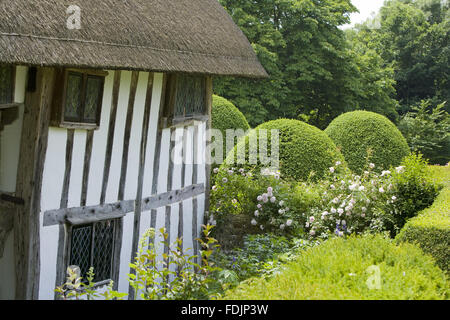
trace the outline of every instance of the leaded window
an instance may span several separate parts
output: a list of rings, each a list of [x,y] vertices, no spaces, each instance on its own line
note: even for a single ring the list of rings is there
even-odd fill
[[[13,92],[14,84],[13,86],[14,76],[14,66],[10,65],[0,65],[0,104],[9,104],[13,102]]]
[[[174,110],[174,118],[188,118],[197,115],[204,115],[206,111],[205,91],[206,87],[205,76],[182,75],[178,75],[176,82],[176,94]]]
[[[54,103],[52,117],[52,125],[61,127],[87,129],[98,129],[100,121],[104,84],[104,80],[107,73],[100,71],[84,70],[71,69],[67,70],[59,70],[58,79],[56,83]]]
[[[67,84],[65,102],[65,107],[64,120],[69,122],[88,123],[96,123],[100,115],[101,101],[103,89],[103,77],[93,75],[89,75],[75,72],[69,72],[67,79]]]
[[[74,265],[79,266],[82,278],[86,281],[86,275],[90,267],[93,267],[95,275],[94,282],[99,282],[113,279],[113,267],[115,243],[117,228],[118,219],[114,220],[108,220],[80,226],[73,226],[71,230],[70,241],[69,265]]]

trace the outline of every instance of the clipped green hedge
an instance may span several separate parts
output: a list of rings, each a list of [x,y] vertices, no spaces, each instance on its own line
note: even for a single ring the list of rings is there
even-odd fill
[[[443,181],[446,185],[434,203],[431,207],[422,211],[422,213],[408,221],[396,238],[397,242],[409,242],[414,243],[420,247],[423,251],[433,256],[436,262],[441,269],[449,273],[450,269],[450,167],[446,167],[444,170],[438,170],[440,180],[447,179]]]
[[[268,280],[263,278],[253,279],[242,283],[234,289],[226,293],[224,300],[352,300],[399,300],[414,299],[421,300],[449,298],[448,285],[445,273],[437,267],[431,257],[425,254],[417,247],[408,243],[397,246],[391,240],[384,238],[380,235],[363,237],[333,238],[318,246],[308,249],[302,253],[297,260],[287,264],[286,269]],[[375,275],[368,268],[372,266],[379,266],[380,284],[379,289],[369,287],[367,283]]]
[[[376,165],[376,170],[379,171],[387,169],[391,166],[395,166],[399,165],[403,158],[409,154],[410,152],[407,142],[395,125],[390,120],[383,116],[372,112],[362,111],[356,111],[343,114],[332,121],[325,132],[335,143],[340,149],[350,169],[358,173],[362,172],[367,166],[366,159],[369,148],[372,152],[370,161]]]
[[[334,166],[336,161],[345,161],[342,155],[337,149],[334,143],[324,132],[317,128],[303,122],[297,120],[285,119],[280,119],[265,123],[259,126],[253,131],[235,147],[234,152],[229,154],[225,162],[224,166],[229,166],[234,163],[232,155],[237,160],[238,149],[245,143],[245,152],[246,160],[249,160],[248,151],[248,146],[250,137],[255,135],[259,142],[260,130],[267,130],[268,143],[267,147],[269,151],[267,153],[269,156],[272,150],[271,145],[271,130],[275,129],[279,131],[280,142],[279,149],[280,170],[283,177],[298,180],[307,180],[313,172],[313,178],[316,179],[323,177],[325,173],[330,167]],[[255,167],[258,169],[263,165],[259,165]],[[260,163],[258,154],[258,164]]]
[[[244,115],[239,111],[237,107],[228,100],[222,97],[213,94],[212,113],[212,128],[217,129],[221,131],[223,136],[223,146],[224,154],[226,151],[226,130],[233,129],[241,129],[245,132],[250,129],[250,127]]]

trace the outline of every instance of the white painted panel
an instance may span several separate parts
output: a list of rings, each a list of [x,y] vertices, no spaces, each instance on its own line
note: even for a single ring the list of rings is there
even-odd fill
[[[139,76],[134,107],[131,131],[130,135],[126,181],[125,188],[125,200],[136,199],[137,185],[139,173],[140,147],[141,142],[143,121],[145,109],[145,104],[148,81],[149,74],[145,72],[141,72]]]
[[[122,245],[120,255],[120,263],[119,276],[118,291],[124,293],[128,293],[128,289],[129,285],[127,273],[128,275],[130,271],[129,262],[130,264],[132,245],[133,231],[134,217],[134,213],[128,213],[123,219],[123,230]]]
[[[155,73],[154,76],[152,97],[151,110],[150,116],[148,137],[146,151],[146,161],[144,173],[143,192],[143,197],[147,197],[152,195],[152,189],[153,173],[155,149],[157,133],[159,116],[159,112],[162,93],[163,85],[163,73]]]
[[[0,300],[13,300],[15,297],[15,282],[14,243],[14,233],[12,230],[6,240],[2,258],[0,258]]]
[[[192,218],[193,206],[192,199],[187,200],[183,201],[183,248],[185,254],[193,254]],[[186,138],[186,152],[185,179],[185,186],[189,186],[192,185],[193,181],[192,177],[193,173],[193,145],[194,127],[190,126],[185,130]]]
[[[60,207],[60,203],[63,185],[65,170],[65,153],[67,138],[67,130],[49,127],[48,144],[43,174],[42,187],[40,225],[40,244],[41,248],[40,253],[41,268],[40,273],[40,282],[39,299],[53,299],[55,286],[57,257],[59,233],[59,226],[43,227],[43,213],[48,210],[57,209]]]
[[[106,203],[112,203],[118,201],[118,195],[120,180],[122,160],[124,135],[130,90],[131,78],[131,71],[122,71],[117,110],[117,114],[115,124],[114,140],[111,157],[111,163],[108,182],[107,190],[105,199]]]
[[[162,132],[160,158],[158,179],[157,194],[167,192],[168,180],[168,175],[170,156],[169,152],[170,148],[171,130],[169,129],[164,129]],[[157,208],[157,217],[156,228],[157,232],[156,239],[157,243],[163,240],[159,230],[165,227],[165,207]],[[158,248],[157,253],[162,253],[162,248]]]
[[[20,152],[20,146],[22,130],[24,106],[26,84],[28,67],[16,66],[16,72],[15,87],[14,102],[23,104],[19,106],[17,119],[12,123],[5,126],[0,134],[0,191],[9,192],[15,192],[17,172]]]
[[[74,135],[73,149],[72,156],[70,178],[68,197],[68,207],[80,207],[81,203],[82,181],[83,177],[84,161],[87,133],[86,130],[75,130]]]
[[[102,186],[102,177],[105,161],[106,145],[108,134],[110,113],[112,100],[114,77],[114,71],[110,71],[108,76],[105,79],[104,94],[102,104],[102,110],[100,122],[100,128],[94,132],[93,146],[92,150],[90,168],[87,197],[87,205],[98,205],[100,201]]]

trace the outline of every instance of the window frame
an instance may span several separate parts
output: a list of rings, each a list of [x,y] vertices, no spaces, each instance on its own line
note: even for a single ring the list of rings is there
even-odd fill
[[[59,69],[57,70],[53,104],[51,121],[50,125],[57,127],[71,129],[80,129],[95,130],[99,129],[101,117],[103,96],[104,94],[105,79],[108,75],[108,72],[99,70],[79,69],[68,68],[66,69]],[[80,94],[81,98],[80,111],[81,117],[79,121],[72,119],[67,121],[65,117],[67,92],[68,86],[68,80],[71,73],[81,74],[82,78],[81,90]],[[90,122],[84,121],[84,112],[85,110],[87,85],[89,77],[97,77],[101,79],[101,86],[97,104],[98,102],[98,107],[96,111],[96,118],[95,122]]]
[[[167,79],[164,108],[163,109],[162,126],[167,128],[172,127],[185,126],[198,121],[203,122],[209,119],[207,104],[208,99],[207,94],[207,76],[203,75],[190,75],[188,74],[184,76],[201,77],[204,83],[203,97],[204,103],[204,109],[203,113],[196,113],[190,115],[186,115],[181,116],[175,115],[175,109],[177,105],[177,99],[178,81],[180,81],[180,74],[168,74]]]
[[[16,73],[16,66],[11,64],[8,64],[0,63],[0,67],[11,67],[12,70],[11,75],[11,101],[9,102],[4,103],[0,103],[0,107],[1,109],[5,109],[10,107],[14,107],[18,105],[18,104],[13,101],[15,101],[15,97]]]
[[[66,273],[67,268],[71,265],[72,241],[73,232],[74,228],[77,228],[85,226],[92,226],[90,256],[90,267],[93,267],[94,263],[95,237],[95,225],[104,222],[109,221],[113,224],[112,251],[110,266],[111,266],[110,277],[106,279],[95,281],[94,287],[98,287],[106,285],[113,281],[116,288],[118,284],[119,278],[120,258],[120,254],[122,234],[122,230],[121,226],[122,222],[122,218],[116,218],[114,219],[107,219],[94,222],[89,222],[78,224],[66,224],[66,233],[67,235],[65,249],[65,257],[61,272]],[[80,274],[84,281],[86,279],[86,275]],[[96,270],[94,268],[94,274],[96,274]]]

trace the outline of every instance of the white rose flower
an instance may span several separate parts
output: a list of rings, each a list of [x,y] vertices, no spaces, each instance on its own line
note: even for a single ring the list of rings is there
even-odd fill
[[[255,217],[258,217],[259,215],[259,211],[258,210],[254,212]]]
[[[212,171],[216,174],[219,172],[219,168],[216,168]]]
[[[285,203],[283,200],[279,202],[279,206],[283,206]]]
[[[341,161],[337,161],[335,165],[337,166],[341,165]]]
[[[364,186],[360,186],[358,190],[360,191],[364,191],[365,189],[365,187]]]
[[[257,222],[254,218],[251,222],[252,225],[255,226],[257,225]]]
[[[369,166],[369,168],[373,169],[374,167],[375,169],[375,164],[374,163],[370,163]]]
[[[392,196],[392,200],[395,201],[397,200],[397,197],[396,196]]]
[[[341,208],[340,208],[337,210],[339,214],[340,215],[344,213],[344,210]]]
[[[273,203],[277,202],[276,201],[276,197],[271,197],[270,201]]]
[[[381,188],[380,186],[379,191],[380,193],[384,193],[385,191],[382,186]]]
[[[337,211],[334,207],[332,208],[331,209],[331,213],[335,214]]]
[[[285,229],[285,225],[283,224],[281,224],[280,227],[281,230],[284,230]]]
[[[293,221],[293,220],[290,219],[286,221],[286,226],[290,227],[292,225]]]
[[[335,172],[335,168],[334,167],[330,167],[329,169],[331,173],[334,173]]]

